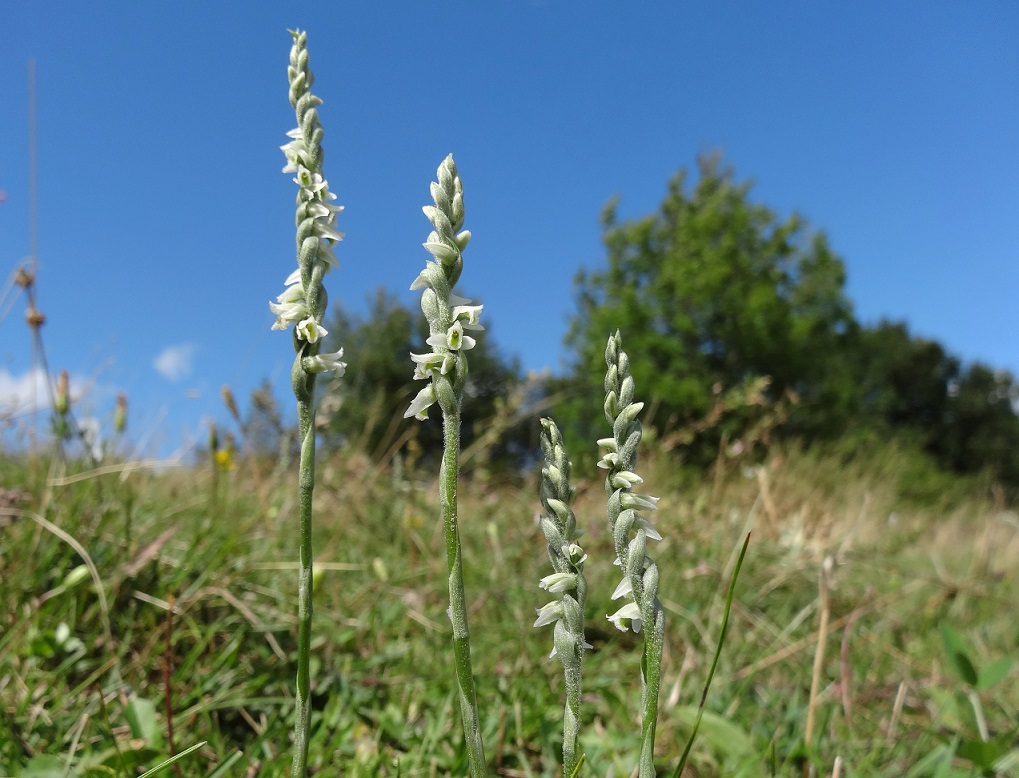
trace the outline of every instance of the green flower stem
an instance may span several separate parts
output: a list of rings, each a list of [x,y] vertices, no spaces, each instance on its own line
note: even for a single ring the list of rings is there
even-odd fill
[[[457,494],[460,448],[460,411],[458,403],[441,403],[444,433],[444,450],[440,468],[440,502],[444,531],[449,578],[448,582],[456,677],[470,772],[474,778],[482,778],[488,774],[482,738],[472,666],[457,509]]]
[[[654,609],[653,622],[645,622],[644,652],[642,659],[642,737],[639,770],[639,778],[655,778],[656,774],[654,766],[654,748],[660,687],[660,679],[665,627],[665,611],[659,606]]]
[[[300,521],[299,526],[300,547],[299,552],[298,617],[296,707],[295,737],[291,776],[305,776],[308,754],[310,722],[310,667],[313,603],[313,570],[312,513],[315,467],[314,393],[315,375],[302,375],[305,396],[298,399],[299,431],[301,438],[301,450],[299,472]]]
[[[566,700],[564,712],[564,735],[563,752],[564,776],[574,776],[579,768],[582,754],[578,747],[580,724],[581,686],[582,672],[579,665],[564,669]]]

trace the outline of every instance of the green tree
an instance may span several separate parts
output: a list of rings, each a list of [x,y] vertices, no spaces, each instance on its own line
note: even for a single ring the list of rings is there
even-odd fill
[[[949,399],[949,387],[960,377],[960,361],[947,353],[940,343],[911,335],[905,323],[882,321],[878,325],[861,329],[853,345],[853,370],[859,390],[857,416],[860,421],[891,427],[909,427],[933,434],[945,416]]]
[[[592,366],[600,363],[607,333],[621,328],[634,361],[631,369],[638,386],[651,396],[656,412],[651,422],[661,432],[708,415],[719,389],[746,385],[757,377],[770,376],[772,397],[795,391],[801,400],[795,421],[806,431],[829,417],[817,411],[816,405],[852,407],[853,394],[846,366],[829,370],[829,357],[839,352],[853,327],[852,308],[844,292],[845,269],[822,233],[811,232],[796,214],[782,221],[771,210],[750,200],[750,184],[734,182],[732,169],[722,165],[719,156],[702,156],[698,162],[699,180],[688,190],[686,172],[682,170],[672,179],[658,212],[641,219],[619,222],[614,201],[607,206],[602,217],[608,267],[595,273],[581,271],[576,280],[578,307],[566,340],[574,356],[574,381],[579,390],[576,405],[588,405],[586,397],[596,396]]]
[[[927,447],[943,462],[959,472],[974,472],[985,471],[1014,488],[1019,487],[1019,415],[1015,412],[1019,404],[1019,384],[1010,373],[978,363],[968,367],[958,378],[950,383],[944,413]]]
[[[834,437],[851,429],[885,438],[889,435],[925,450],[944,466],[959,472],[985,472],[1007,484],[1019,487],[1019,385],[1011,374],[978,364],[966,368],[938,342],[911,335],[905,324],[883,321],[872,327],[856,323],[845,290],[845,269],[821,232],[810,230],[798,215],[780,220],[772,210],[750,200],[750,183],[739,183],[717,155],[698,159],[698,180],[690,186],[682,169],[672,180],[658,211],[641,219],[619,221],[614,201],[602,213],[607,262],[602,270],[577,274],[577,308],[566,339],[573,356],[572,373],[549,388],[570,390],[572,399],[557,415],[565,434],[576,439],[594,439],[600,415],[602,352],[607,335],[619,327],[635,360],[630,369],[641,392],[649,397],[648,424],[667,440],[680,440],[692,461],[713,461],[722,440],[733,442],[778,418],[785,433],[809,440]],[[781,398],[791,399],[771,414],[765,408]],[[769,377],[765,398],[758,391],[763,377]]]
[[[326,431],[327,441],[333,445],[348,444],[358,446],[374,459],[379,460],[411,439],[417,440],[424,452],[441,450],[442,428],[437,412],[425,423],[404,419],[403,414],[421,384],[412,380],[414,367],[409,354],[426,352],[427,324],[419,312],[403,305],[396,296],[379,289],[369,301],[368,314],[363,317],[352,314],[341,306],[334,307],[325,350],[333,350],[342,345],[348,368],[342,379],[333,383],[322,401],[323,408],[331,411]],[[470,370],[466,392],[471,399],[465,408],[462,424],[462,439],[466,448],[481,431],[480,427],[497,413],[521,382],[519,362],[504,359],[491,343],[491,318],[487,309],[482,317],[487,330],[477,337],[477,346],[468,352]],[[501,450],[510,444],[508,439],[496,446]]]
[[[912,335],[904,323],[883,321],[872,327],[860,328],[844,360],[850,367],[859,391],[853,416],[856,426],[875,429],[895,435],[898,439],[914,441],[944,467],[962,473],[986,472],[1006,484],[1019,485],[1019,418],[1015,410],[1019,402],[1019,386],[1011,374],[978,363],[965,367],[938,342]]]
[[[350,313],[341,304],[333,307],[326,350],[343,347],[348,368],[344,376],[331,384],[322,404],[330,413],[326,439],[332,444],[355,444],[377,458],[384,455],[387,448],[412,426],[402,418],[403,411],[413,396],[412,367],[409,357],[418,336],[415,317],[410,309],[402,305],[395,296],[379,289],[369,301],[367,316],[363,317]]]

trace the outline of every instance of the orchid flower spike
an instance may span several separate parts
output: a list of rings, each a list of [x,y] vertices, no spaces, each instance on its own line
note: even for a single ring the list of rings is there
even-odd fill
[[[425,420],[431,405],[437,402],[449,408],[460,402],[467,377],[468,367],[466,352],[475,347],[477,339],[466,333],[483,331],[480,318],[483,307],[456,295],[452,291],[462,272],[464,251],[470,238],[470,232],[462,229],[464,220],[463,188],[451,154],[437,168],[437,181],[429,186],[434,204],[422,207],[433,228],[422,245],[431,256],[411,286],[412,290],[422,290],[421,306],[431,333],[425,342],[432,350],[423,354],[410,354],[415,364],[414,379],[429,380],[430,386],[420,391],[405,412],[404,416]]]
[[[293,329],[296,354],[294,369],[295,393],[299,382],[305,387],[300,392],[308,393],[308,378],[318,373],[331,371],[341,376],[346,366],[340,359],[342,349],[332,354],[320,355],[321,339],[328,334],[322,323],[328,299],[321,279],[330,268],[338,267],[333,247],[342,240],[343,234],[336,227],[336,217],[344,209],[331,201],[336,199],[323,175],[322,126],[316,109],[323,102],[309,91],[314,79],[308,66],[307,37],[305,32],[292,32],[294,40],[288,71],[290,102],[295,111],[298,126],[286,133],[289,141],[280,147],[286,160],[283,172],[293,175],[298,188],[296,199],[296,232],[297,267],[285,281],[285,290],[268,306],[276,318],[273,329]]]
[[[557,656],[563,665],[566,682],[566,704],[564,714],[564,774],[573,775],[579,766],[579,732],[581,689],[581,669],[584,653],[593,647],[585,640],[584,615],[587,587],[584,571],[586,555],[576,541],[580,534],[571,505],[577,491],[570,483],[571,464],[567,456],[560,430],[551,419],[543,418],[541,424],[540,444],[544,456],[539,493],[544,510],[540,522],[553,572],[539,580],[539,586],[554,598],[537,611],[536,627],[554,624],[552,656]]]

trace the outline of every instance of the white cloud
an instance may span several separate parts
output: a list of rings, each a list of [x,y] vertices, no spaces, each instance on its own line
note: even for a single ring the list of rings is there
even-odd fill
[[[45,411],[51,408],[51,396],[45,372],[36,366],[18,376],[0,368],[0,417],[26,415],[38,411]],[[92,403],[110,400],[117,392],[115,387],[103,384],[97,384],[94,378],[71,374],[69,378],[69,399],[73,411],[87,397]],[[56,392],[59,371],[52,374],[52,388]]]
[[[191,374],[195,355],[197,350],[196,346],[192,344],[183,344],[179,345],[166,347],[153,361],[153,366],[163,377],[172,382],[179,382]]]
[[[45,373],[39,368],[34,368],[20,375],[13,375],[5,370],[0,369],[0,414],[7,415],[31,412],[35,410],[49,407],[49,390],[47,386]]]

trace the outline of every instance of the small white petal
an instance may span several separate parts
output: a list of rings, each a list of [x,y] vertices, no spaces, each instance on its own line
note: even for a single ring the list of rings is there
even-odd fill
[[[430,377],[431,371],[438,370],[439,374],[443,375],[447,374],[452,367],[454,362],[453,355],[448,353],[440,353],[430,352],[425,354],[417,354],[411,353],[411,358],[417,364],[414,375],[415,379],[422,379]]]
[[[438,400],[433,385],[430,383],[417,394],[404,414],[404,418],[408,418],[412,416],[420,420],[426,419],[428,414],[428,408]]]
[[[409,288],[412,291],[429,288],[431,284],[428,279],[426,272],[422,271],[415,279]]]
[[[321,237],[337,242],[341,241],[345,234],[339,231],[322,219],[316,219],[315,224],[315,232]]]
[[[533,626],[536,627],[544,626],[555,622],[562,618],[564,614],[562,601],[556,600],[547,604],[540,609],[535,609],[538,616]]]
[[[629,489],[636,485],[643,483],[643,479],[635,473],[628,471],[620,471],[612,476],[611,481],[612,487],[616,489],[620,488],[625,489]]]
[[[662,537],[655,527],[651,523],[641,516],[637,514],[634,524],[634,529],[643,529],[647,538],[660,541]]]
[[[278,303],[269,302],[270,311],[276,316],[276,321],[272,328],[278,330],[284,330],[292,324],[299,321],[308,315],[308,310],[302,298],[296,301],[277,304]]]
[[[281,304],[292,303],[305,300],[305,292],[302,285],[298,283],[288,286],[283,293],[277,296],[277,302]]]
[[[483,306],[481,305],[458,305],[453,307],[451,314],[453,319],[460,321],[465,330],[483,330],[484,328],[479,321]]]
[[[451,263],[455,261],[458,255],[457,250],[441,242],[435,241],[430,241],[422,244],[425,249],[434,257],[441,262]]]
[[[298,166],[297,171],[297,176],[292,180],[309,193],[316,193],[327,188],[328,183],[320,174],[312,172],[307,168],[303,166]]]
[[[316,200],[307,204],[307,210],[310,215],[316,218],[329,220],[330,225],[337,214],[344,210],[344,206],[334,205],[318,200]]]
[[[572,543],[561,548],[564,557],[569,560],[569,562],[575,566],[579,566],[585,562],[588,556],[578,544]]]
[[[318,258],[326,263],[327,269],[335,268],[339,268],[339,263],[335,256],[331,245],[327,242],[321,239],[318,243],[318,250],[317,254]]]
[[[431,352],[423,354],[416,354],[412,352],[410,355],[413,362],[429,368],[440,365],[445,355],[439,353]]]
[[[301,270],[298,266],[288,277],[285,282],[284,282],[286,286],[290,286],[294,284],[300,283],[301,279]]]
[[[554,573],[542,578],[539,583],[540,588],[544,589],[552,593],[561,593],[575,589],[577,584],[576,575],[569,573]]]
[[[465,337],[462,324],[457,320],[451,325],[446,334],[446,345],[450,350],[457,351],[461,349]]]
[[[309,317],[299,322],[296,329],[298,337],[310,343],[315,343],[324,336],[328,334],[328,331],[313,319]]]
[[[652,511],[657,510],[657,505],[659,498],[640,493],[624,492],[620,497],[620,503],[623,509],[644,510]]]
[[[613,469],[619,465],[620,458],[618,453],[613,452],[605,455],[597,464],[598,467],[604,469]]]
[[[283,173],[296,173],[300,167],[305,165],[305,156],[307,149],[302,139],[295,139],[280,147],[289,163],[282,170]]]
[[[314,373],[332,372],[338,377],[343,377],[347,364],[341,360],[343,353],[343,348],[334,353],[324,354],[320,354],[313,357],[306,357],[302,362],[303,367],[309,372]]]
[[[615,613],[607,617],[617,629],[624,632],[631,628],[636,633],[640,632],[642,624],[639,607],[635,603],[631,602],[621,608]]]
[[[628,595],[632,595],[632,584],[629,576],[624,576],[613,592],[610,599],[615,600]]]

